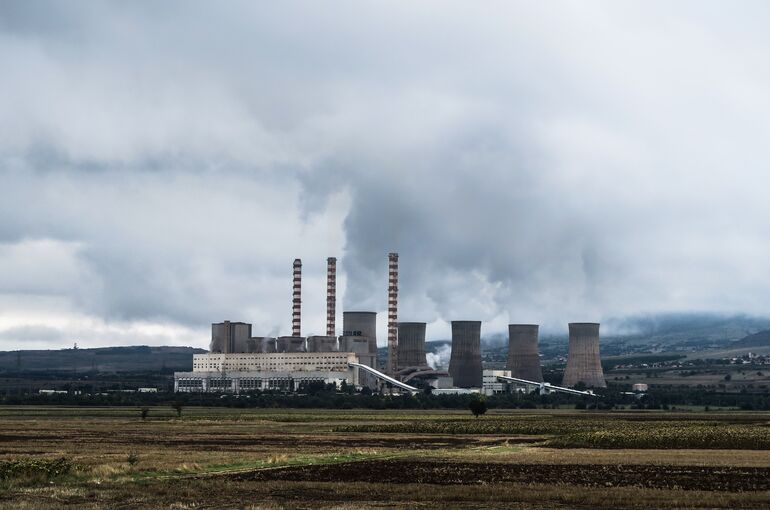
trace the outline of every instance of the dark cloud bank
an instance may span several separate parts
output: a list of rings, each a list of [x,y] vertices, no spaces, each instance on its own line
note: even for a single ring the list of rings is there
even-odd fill
[[[446,337],[452,319],[481,319],[488,333],[501,333],[508,322],[538,322],[548,332],[564,332],[568,321],[603,320],[619,334],[638,327],[626,318],[670,312],[765,315],[770,286],[770,206],[765,197],[770,123],[770,41],[765,28],[770,17],[764,2],[750,3],[728,15],[710,2],[557,2],[546,5],[512,2],[486,4],[341,2],[333,8],[310,2],[272,4],[183,2],[109,4],[17,1],[0,5],[0,184],[0,348],[114,343],[206,343],[206,323],[226,318],[249,320],[263,333],[288,332],[291,259],[305,260],[305,333],[322,332],[325,256],[339,256],[344,309],[385,310],[386,252],[401,253],[401,318],[430,321],[429,337]]]

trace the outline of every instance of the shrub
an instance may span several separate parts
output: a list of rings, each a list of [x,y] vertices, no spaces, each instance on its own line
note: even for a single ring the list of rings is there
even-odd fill
[[[487,405],[485,400],[481,397],[477,397],[469,402],[468,406],[471,411],[476,418],[486,413],[487,409]]]
[[[40,482],[45,481],[70,473],[73,468],[71,461],[65,458],[51,459],[31,459],[4,461],[0,461],[0,480],[7,481],[15,481]]]

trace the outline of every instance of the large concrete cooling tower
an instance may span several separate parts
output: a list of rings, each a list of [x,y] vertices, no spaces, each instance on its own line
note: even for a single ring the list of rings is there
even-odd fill
[[[600,359],[599,342],[599,323],[569,323],[569,340],[568,359],[563,379],[563,386],[574,386],[581,381],[587,386],[605,388],[606,384]]]
[[[343,314],[343,336],[358,337],[365,337],[369,342],[369,352],[376,354],[377,350],[376,335],[376,312],[360,311],[345,311]]]
[[[401,369],[409,367],[421,367],[427,365],[425,346],[425,341],[426,323],[422,322],[398,322],[398,357],[397,366]]]
[[[511,371],[511,376],[517,378],[538,382],[542,382],[543,380],[538,348],[538,325],[509,324],[509,348],[506,369]]]
[[[465,388],[482,386],[482,365],[480,353],[480,321],[452,321],[452,348],[449,367],[449,372],[453,379],[455,386]]]

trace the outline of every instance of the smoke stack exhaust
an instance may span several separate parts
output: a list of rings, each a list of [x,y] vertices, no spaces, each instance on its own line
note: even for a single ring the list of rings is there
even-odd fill
[[[327,328],[326,335],[334,338],[336,329],[335,319],[336,319],[336,257],[329,257],[327,260]]]
[[[292,337],[301,337],[301,271],[302,266],[301,259],[298,258],[294,260],[293,267],[293,290],[292,313]]]
[[[398,279],[398,253],[389,253],[388,257],[389,261],[388,309],[388,349],[387,372],[392,375],[398,370],[397,356],[398,340],[397,313]]]

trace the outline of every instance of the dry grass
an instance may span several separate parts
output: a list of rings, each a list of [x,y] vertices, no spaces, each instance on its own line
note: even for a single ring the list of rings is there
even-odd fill
[[[484,463],[563,464],[754,467],[770,467],[769,453],[747,450],[616,450],[531,447],[530,438],[517,435],[459,436],[440,434],[333,433],[335,425],[471,419],[469,413],[337,411],[185,410],[184,418],[160,417],[164,410],[151,410],[149,421],[126,415],[126,410],[90,410],[46,408],[1,409],[0,416],[0,460],[67,457],[80,466],[76,474],[52,485],[3,488],[0,492],[0,508],[297,508],[363,508],[368,507],[463,508],[472,504],[489,508],[741,508],[770,507],[770,492],[742,493],[657,490],[629,487],[591,488],[553,483],[539,485],[495,484],[485,486],[307,482],[230,480],[216,474],[283,466],[395,457]],[[770,421],[768,413],[723,414],[597,413],[528,411],[494,413],[482,419],[534,421],[565,420],[638,420],[640,428],[659,420],[693,423],[714,420],[766,426]]]

